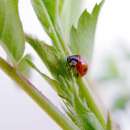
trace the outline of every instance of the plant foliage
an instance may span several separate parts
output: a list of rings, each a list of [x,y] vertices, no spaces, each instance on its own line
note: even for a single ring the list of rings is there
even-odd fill
[[[66,113],[71,120],[71,124],[65,119],[66,125],[62,123],[63,117],[55,114],[60,114],[56,111],[54,105],[50,105],[48,100],[49,112],[46,106],[44,108],[47,113],[65,130],[71,129],[74,130],[106,130],[106,123],[104,117],[101,112],[94,100],[93,97],[89,91],[88,87],[83,81],[81,77],[76,76],[73,70],[70,70],[66,60],[67,56],[73,54],[77,54],[81,55],[90,61],[92,56],[94,43],[94,38],[98,16],[103,2],[96,4],[91,14],[86,10],[83,11],[81,7],[83,0],[31,0],[34,10],[37,16],[43,27],[52,41],[53,45],[49,45],[42,41],[29,35],[25,35],[26,40],[30,45],[36,52],[51,73],[53,78],[48,77],[47,75],[42,73],[32,61],[26,56],[22,58],[21,62],[18,62],[16,70],[21,73],[23,72],[23,68],[30,67],[34,69],[48,82],[61,98],[65,105],[65,109]],[[7,0],[0,0],[0,38],[2,42],[7,49],[10,55],[17,61],[22,57],[24,50],[24,37],[21,23],[20,22],[18,14],[18,0],[11,1]],[[38,91],[35,92],[32,86],[32,94],[37,92],[40,96],[42,94]],[[41,97],[39,100],[40,104],[42,102]],[[25,86],[30,87],[30,84]],[[23,75],[27,75],[24,72]],[[43,97],[42,97],[44,102],[44,95]],[[62,118],[62,120],[58,119]]]

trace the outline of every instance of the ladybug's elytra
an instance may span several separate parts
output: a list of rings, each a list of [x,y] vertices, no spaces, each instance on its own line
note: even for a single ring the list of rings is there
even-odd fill
[[[67,61],[70,67],[75,69],[78,75],[83,76],[87,73],[88,67],[88,66],[83,60],[80,55],[72,55],[67,57]]]

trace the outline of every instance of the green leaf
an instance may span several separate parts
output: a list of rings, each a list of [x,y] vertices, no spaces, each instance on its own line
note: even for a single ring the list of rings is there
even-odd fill
[[[60,76],[64,76],[62,77],[69,79],[71,78],[70,71],[68,72],[66,61],[66,57],[64,57],[64,55],[59,51],[53,46],[48,45],[42,41],[39,40],[28,35],[26,35],[26,41],[29,43],[39,56],[43,62],[49,70],[54,77],[54,78],[59,79]]]
[[[38,40],[38,39],[33,37],[29,35],[26,35],[26,40],[33,48],[44,62],[48,67],[50,64],[51,62],[51,64],[55,64],[55,66],[57,61],[54,55],[55,54],[55,50],[53,46],[47,44],[42,41]]]
[[[98,5],[96,4],[91,14],[86,10],[84,11],[80,17],[78,24],[78,27],[76,28],[73,26],[71,29],[70,37],[71,45],[70,44],[71,49],[74,54],[79,54],[86,58],[86,60],[90,62],[91,60],[91,59],[93,52],[94,40],[96,25],[98,17],[103,1]]]
[[[40,71],[36,66],[37,65],[33,64],[30,60],[27,60],[28,65],[30,66],[44,78],[53,88],[58,94],[59,92],[58,88],[59,89],[60,88],[60,84],[57,82],[59,81],[57,81],[53,79],[52,79],[45,74]]]
[[[82,8],[83,0],[64,0],[63,7],[63,8],[60,15],[61,21],[62,26],[63,30],[62,29],[63,33],[64,39],[67,44],[69,42],[69,38],[70,30],[73,24],[74,26],[78,21],[79,16],[80,16],[83,9]]]
[[[0,0],[0,40],[2,41],[2,45],[9,55],[9,56],[14,62],[20,60],[21,56],[22,57],[24,50],[24,35],[22,27],[18,13],[18,0]]]
[[[29,65],[28,67],[28,62],[26,61],[31,60],[32,60],[32,56],[28,54],[29,55],[25,55],[20,61],[17,65],[17,70],[21,72],[24,76],[29,77],[30,77],[31,71]]]
[[[59,66],[59,60],[57,56],[61,57],[60,56],[60,53],[58,56],[58,51],[56,50],[55,49],[53,46],[48,45],[42,41],[39,40],[28,35],[26,37],[27,42],[33,47],[33,48],[37,53],[41,59],[47,67],[51,72],[51,73],[56,74],[60,73],[59,72],[60,67]]]

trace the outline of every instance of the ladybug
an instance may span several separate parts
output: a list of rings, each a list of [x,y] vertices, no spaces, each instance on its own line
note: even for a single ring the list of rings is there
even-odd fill
[[[83,76],[87,73],[88,67],[88,66],[81,57],[80,55],[70,55],[72,56],[68,56],[67,59],[67,63],[69,64],[70,68],[74,68],[76,71],[77,75],[82,77]]]

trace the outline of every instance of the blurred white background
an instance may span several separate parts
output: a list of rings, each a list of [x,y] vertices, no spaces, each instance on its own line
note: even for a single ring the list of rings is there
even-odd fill
[[[40,129],[47,130],[60,130],[60,128],[49,118],[47,114],[42,112],[42,111],[24,92],[20,90],[14,82],[12,82],[0,69],[0,130],[42,130]],[[101,61],[104,55],[109,54],[115,53],[115,50],[118,51],[117,46],[118,43],[124,42],[129,49],[130,37],[129,38],[130,32],[130,0],[106,0],[99,17],[95,41],[95,50],[93,62],[92,67],[92,71],[93,77],[99,73],[99,69],[101,64]],[[30,3],[30,0],[19,0],[19,7],[20,15],[23,25],[25,31],[45,40],[50,44],[50,40],[46,35],[37,19],[33,10]],[[36,73],[32,72],[32,76],[31,79],[46,96],[55,104],[61,109],[60,103],[57,96],[51,89],[47,83]],[[130,112],[126,113],[128,114],[116,113],[113,118],[118,120],[122,130],[130,130]],[[117,89],[112,92],[105,88],[106,92],[104,89],[99,92],[101,94],[100,97],[103,102],[108,108],[112,101],[112,99]],[[31,48],[27,46],[27,51],[34,54],[34,61],[36,61],[36,64],[41,68],[44,73],[48,73],[45,66],[41,65],[41,61],[40,61],[35,53]],[[94,4],[99,1],[95,0],[91,0],[86,2],[85,6],[91,11]],[[0,56],[5,57],[4,51],[0,47]],[[124,70],[124,72],[126,71],[128,70]]]

